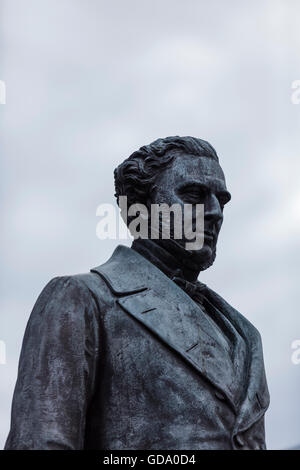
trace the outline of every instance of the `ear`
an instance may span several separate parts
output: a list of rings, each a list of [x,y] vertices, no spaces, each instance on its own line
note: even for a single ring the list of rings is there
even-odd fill
[[[153,204],[155,199],[156,194],[158,189],[158,186],[155,184],[153,184],[150,189],[147,195],[146,202],[147,203],[145,203],[150,214],[151,210],[151,204]]]
[[[147,197],[146,202],[146,204],[145,204],[147,208],[149,214],[151,213],[151,209],[152,199],[149,197]]]

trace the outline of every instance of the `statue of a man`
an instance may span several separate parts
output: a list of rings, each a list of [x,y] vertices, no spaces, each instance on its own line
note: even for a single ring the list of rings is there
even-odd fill
[[[269,404],[269,395],[265,375],[260,334],[252,324],[221,297],[197,279],[200,272],[212,265],[216,255],[216,244],[223,220],[223,208],[230,198],[216,152],[208,142],[192,137],[169,137],[140,148],[115,169],[116,197],[127,196],[128,205],[142,204],[149,208],[154,204],[177,204],[183,208],[204,205],[203,244],[197,250],[187,250],[184,231],[180,239],[174,237],[174,225],[169,240],[162,237],[136,238],[130,248],[119,245],[107,262],[85,274],[57,277],[50,281],[38,298],[27,325],[20,358],[18,377],[13,399],[11,428],[6,445],[6,449],[148,449],[265,449],[264,415]]]

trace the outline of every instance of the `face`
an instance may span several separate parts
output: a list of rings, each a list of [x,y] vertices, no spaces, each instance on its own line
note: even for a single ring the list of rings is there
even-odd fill
[[[165,203],[170,206],[175,203],[181,205],[184,212],[184,204],[192,204],[194,209],[196,204],[204,204],[204,243],[202,248],[195,252],[200,264],[203,263],[204,269],[214,262],[218,237],[223,221],[223,210],[225,205],[231,198],[230,193],[227,191],[224,174],[218,162],[209,157],[202,157],[185,154],[178,152],[174,152],[175,157],[171,166],[162,171],[158,176],[156,180],[157,188],[151,196],[151,203],[159,204]],[[187,240],[176,240],[181,244],[185,245]],[[193,228],[195,229],[195,221],[193,218]]]

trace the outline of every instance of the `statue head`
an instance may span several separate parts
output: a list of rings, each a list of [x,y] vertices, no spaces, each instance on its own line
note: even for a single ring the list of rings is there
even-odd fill
[[[114,170],[116,197],[119,204],[119,196],[127,196],[128,206],[135,204],[144,204],[149,210],[152,204],[166,204],[170,206],[177,204],[181,205],[183,215],[187,204],[193,208],[198,204],[203,204],[204,209],[203,244],[201,249],[195,251],[194,256],[198,261],[202,271],[211,265],[215,259],[218,236],[223,222],[223,210],[225,205],[230,199],[230,194],[227,190],[225,179],[216,151],[209,143],[199,138],[174,136],[159,139],[135,152]],[[183,235],[181,239],[175,240],[184,247],[187,240]],[[171,238],[174,238],[174,226],[171,232]],[[183,225],[183,216],[180,221]]]

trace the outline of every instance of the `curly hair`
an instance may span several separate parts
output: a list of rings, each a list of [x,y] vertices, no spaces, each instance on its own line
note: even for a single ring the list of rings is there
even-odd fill
[[[206,141],[198,138],[187,136],[184,137],[174,136],[172,137],[160,138],[148,145],[142,147],[133,153],[114,170],[115,190],[115,196],[119,205],[119,196],[127,196],[127,202],[129,206],[136,203],[145,204],[146,198],[153,190],[157,173],[171,165],[175,156],[172,150],[180,150],[187,154],[199,157],[207,157],[219,161],[215,149]]]

